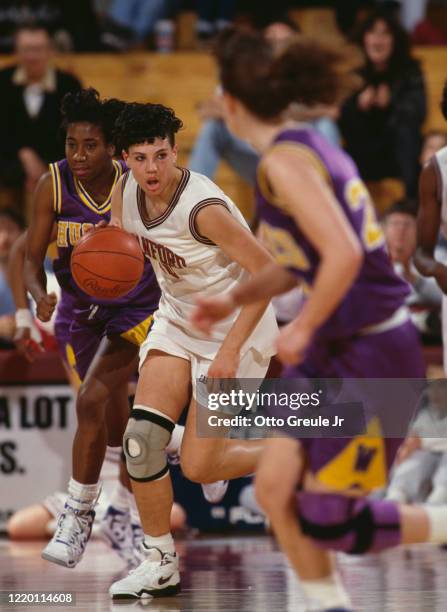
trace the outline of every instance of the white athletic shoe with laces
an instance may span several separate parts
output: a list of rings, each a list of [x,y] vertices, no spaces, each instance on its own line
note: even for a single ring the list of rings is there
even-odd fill
[[[95,517],[95,512],[89,504],[84,512],[74,508],[67,502],[64,508],[64,512],[60,515],[54,535],[42,552],[42,558],[49,561],[69,568],[73,568],[78,564],[82,557],[91,534],[93,522]]]
[[[147,548],[143,546],[146,556],[145,560],[134,570],[131,570],[127,577],[112,584],[109,590],[110,597],[115,600],[120,599],[128,599],[170,596],[175,595],[180,592],[180,578],[178,566],[178,558],[176,553],[164,553],[155,547]]]
[[[130,513],[127,511],[123,511],[111,505],[110,505],[101,521],[101,534],[106,541],[110,546],[126,563],[129,569],[135,568],[141,563],[144,558],[139,546],[135,546],[133,529],[130,520]]]

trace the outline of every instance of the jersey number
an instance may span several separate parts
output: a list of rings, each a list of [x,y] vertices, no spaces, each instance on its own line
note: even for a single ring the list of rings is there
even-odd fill
[[[284,229],[273,227],[263,221],[260,225],[260,236],[262,241],[273,256],[278,264],[285,267],[292,267],[302,271],[307,271],[310,267],[310,263],[303,250],[297,244],[291,235]]]
[[[352,211],[363,211],[363,215],[361,233],[363,243],[367,251],[371,251],[384,244],[384,236],[376,215],[370,195],[364,183],[358,178],[353,178],[347,184],[345,190],[345,198]]]

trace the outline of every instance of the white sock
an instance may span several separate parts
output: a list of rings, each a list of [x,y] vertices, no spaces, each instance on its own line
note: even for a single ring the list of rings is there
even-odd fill
[[[109,446],[109,444],[106,448],[106,452],[104,460],[114,464],[119,464],[121,459],[122,447],[123,446]]]
[[[173,431],[171,435],[170,441],[166,447],[167,454],[179,454],[183,436],[184,432],[184,426],[176,424]]]
[[[145,534],[144,539],[144,543],[147,548],[155,547],[163,553],[167,552],[173,554],[175,553],[175,545],[171,533],[166,534],[161,536],[155,537]]]
[[[127,512],[129,509],[129,493],[122,483],[118,481],[110,497],[109,504],[122,512]]]
[[[352,605],[348,594],[344,588],[337,573],[334,573],[325,578],[314,580],[300,580],[300,584],[305,594],[306,600],[311,610],[320,610],[323,608],[351,608]]]
[[[77,481],[72,477],[69,482],[68,487],[68,492],[70,496],[79,501],[88,503],[95,501],[99,494],[101,488],[101,484],[99,482],[94,484],[82,484]]]
[[[423,506],[428,517],[430,528],[428,541],[435,544],[443,544],[447,543],[447,505],[439,506],[431,506],[425,505]]]

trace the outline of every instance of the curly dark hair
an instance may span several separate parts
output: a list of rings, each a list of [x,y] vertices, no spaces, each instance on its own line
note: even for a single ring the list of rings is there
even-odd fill
[[[447,81],[445,81],[442,95],[441,106],[441,111],[445,119],[447,120]]]
[[[168,138],[172,147],[175,143],[175,134],[183,127],[183,123],[175,114],[174,110],[161,104],[141,103],[129,103],[120,114],[115,124],[114,138],[120,150],[128,150],[131,145],[146,143],[152,144],[156,138],[164,139]]]
[[[222,32],[218,39],[215,52],[220,70],[220,77],[223,89],[240,100],[253,114],[265,120],[279,119],[281,114],[293,101],[308,106],[339,103],[357,88],[360,82],[358,77],[353,73],[351,63],[345,50],[326,45],[309,38],[302,36],[291,39],[290,43],[278,55],[273,46],[261,34],[246,29],[231,27]]]
[[[93,88],[89,88],[65,94],[61,104],[61,113],[62,117],[61,130],[65,134],[69,125],[74,123],[85,122],[98,126],[101,130],[107,144],[113,143],[113,134],[115,121],[127,104],[122,101],[114,98],[101,100],[98,92]]]

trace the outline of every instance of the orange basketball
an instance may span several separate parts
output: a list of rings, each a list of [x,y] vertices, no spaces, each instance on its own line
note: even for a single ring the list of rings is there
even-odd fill
[[[77,284],[84,292],[93,297],[112,300],[128,294],[138,283],[143,273],[144,265],[144,256],[136,238],[127,232],[116,227],[109,226],[107,227],[94,229],[84,235],[77,243],[71,255],[71,269],[73,277]]]

